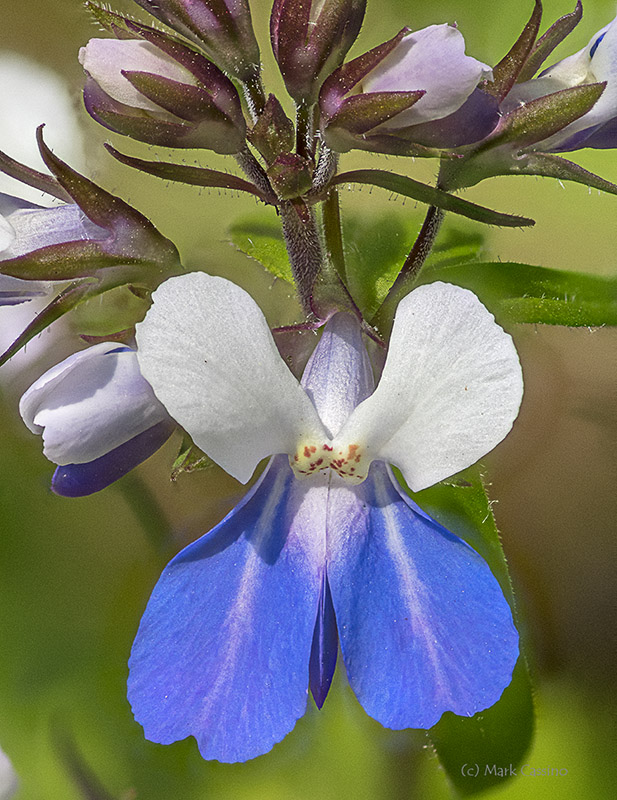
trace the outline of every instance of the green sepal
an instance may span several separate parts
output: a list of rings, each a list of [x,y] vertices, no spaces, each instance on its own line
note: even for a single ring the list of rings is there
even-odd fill
[[[393,92],[376,92],[354,95],[344,101],[340,109],[328,121],[326,130],[330,139],[335,135],[334,131],[340,128],[354,135],[360,135],[364,134],[402,112],[410,108],[424,95],[426,91]]]
[[[105,147],[110,154],[119,161],[124,164],[167,181],[173,181],[198,186],[226,189],[250,193],[266,203],[272,202],[272,198],[268,198],[260,192],[258,188],[248,181],[237,176],[202,167],[196,167],[165,162],[145,160],[129,156],[117,150],[106,142]]]
[[[71,196],[66,192],[55,178],[50,175],[42,173],[15,160],[0,150],[0,171],[9,176],[25,184],[41,191],[67,203],[73,202]]]
[[[617,185],[587,170],[575,163],[554,154],[535,151],[514,153],[508,145],[485,150],[465,157],[457,161],[442,161],[440,172],[440,181],[452,191],[473,186],[488,178],[509,175],[534,175],[571,181],[613,194],[617,194]]]
[[[427,264],[423,270],[420,282],[425,283],[440,280],[453,283],[472,290],[480,299],[502,321],[512,323],[532,323],[578,327],[594,327],[608,325],[617,325],[617,278],[611,278],[517,263],[497,262],[470,263],[444,266]]]
[[[524,65],[517,78],[518,83],[532,79],[543,63],[558,45],[571,33],[581,20],[583,12],[581,0],[577,0],[577,4],[574,11],[561,17],[539,38],[531,50]]]
[[[88,240],[71,241],[46,246],[22,255],[0,261],[0,273],[24,280],[43,280],[54,281],[71,280],[88,277],[98,270],[125,265],[138,265],[142,263],[141,259],[119,254],[105,252],[106,239],[100,242]]]
[[[129,27],[132,21],[127,17],[88,0],[84,5],[85,9],[89,12],[97,23],[106,30],[119,38],[134,38],[135,34]]]
[[[220,125],[223,136],[232,137],[235,132],[234,127],[225,114],[214,102],[212,93],[204,87],[178,81],[156,74],[131,70],[123,70],[122,74],[140,93],[157,105],[184,121],[193,122],[204,122],[210,125]],[[230,152],[239,152],[245,139],[242,135],[238,148]]]
[[[540,0],[535,0],[535,6],[531,16],[520,35],[510,50],[493,70],[493,80],[484,82],[481,89],[501,100],[508,94],[526,63],[536,41],[541,22],[542,12],[542,5]]]
[[[531,100],[505,116],[496,133],[479,152],[511,142],[517,149],[522,149],[548,138],[562,130],[568,125],[590,111],[603,93],[607,83],[592,83],[579,86],[571,87]]]
[[[110,236],[97,244],[105,257],[116,257],[120,260],[113,263],[122,263],[122,258],[133,263],[154,264],[176,267],[180,265],[179,254],[174,244],[162,235],[158,231],[146,217],[116,196],[109,193],[71,168],[52,153],[43,140],[42,132],[43,126],[37,128],[37,139],[43,160],[58,181],[92,222],[110,231]]]
[[[69,311],[86,298],[97,283],[91,279],[85,281],[73,283],[60,292],[29,324],[18,337],[0,357],[0,366],[4,365],[7,361],[23,348],[29,341],[44,330],[51,324]]]
[[[283,200],[290,200],[307,194],[312,187],[313,166],[312,162],[295,153],[283,153],[277,157],[267,170],[267,176],[278,197]]]
[[[229,229],[231,241],[236,248],[262,265],[265,269],[276,277],[294,285],[293,277],[285,244],[279,223],[274,219],[270,220],[262,216],[257,217],[253,216],[235,222]]]
[[[253,128],[248,131],[247,136],[248,140],[261,153],[267,164],[271,164],[279,154],[289,152],[293,149],[295,139],[294,126],[292,122],[285,113],[279,101],[274,95],[270,94],[268,98],[263,112],[259,117]]]
[[[173,463],[170,476],[171,482],[176,482],[179,477],[184,474],[190,474],[196,472],[209,470],[216,466],[214,462],[205,454],[200,449],[196,447],[187,436],[183,441],[179,452]]]
[[[531,682],[523,651],[514,670],[512,681],[496,704],[472,717],[462,717],[448,713],[427,733],[443,768],[460,795],[476,794],[492,786],[506,781],[512,773],[507,767],[517,768],[531,745],[534,732],[534,708]],[[515,621],[520,630],[515,601],[507,564],[482,476],[477,465],[448,480],[418,493],[408,492],[418,505],[447,529],[463,539],[485,559],[499,582],[512,608]],[[487,765],[504,768],[487,771]]]
[[[427,185],[406,176],[400,175],[382,170],[357,170],[337,175],[332,181],[332,185],[354,183],[377,186],[422,202],[466,217],[487,224],[509,227],[523,227],[535,225],[534,220],[524,217],[510,215],[497,212],[462,199],[439,189]]]
[[[511,166],[510,174],[517,174],[536,175],[579,183],[598,190],[617,195],[617,184],[607,180],[585,169],[579,165],[555,154],[530,152],[514,160]]]

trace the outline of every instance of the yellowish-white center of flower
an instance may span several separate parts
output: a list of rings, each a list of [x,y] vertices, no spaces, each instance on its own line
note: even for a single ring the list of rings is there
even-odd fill
[[[302,442],[289,460],[296,477],[302,479],[323,470],[332,469],[347,481],[353,484],[359,484],[366,479],[370,462],[366,455],[366,450],[360,444],[331,442]]]

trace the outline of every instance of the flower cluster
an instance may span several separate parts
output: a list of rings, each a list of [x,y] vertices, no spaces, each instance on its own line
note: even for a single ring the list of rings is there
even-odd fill
[[[80,52],[86,109],[105,129],[151,145],[208,150],[234,157],[245,177],[196,166],[144,160],[107,148],[121,163],[168,180],[245,192],[277,210],[303,319],[285,332],[293,337],[322,329],[300,381],[282,357],[261,309],[239,285],[201,272],[185,273],[176,246],[136,209],[74,170],[51,152],[38,129],[39,149],[50,174],[40,173],[0,152],[0,169],[62,202],[50,209],[0,196],[0,307],[47,296],[49,303],[4,355],[4,361],[47,326],[85,300],[123,286],[150,306],[143,320],[77,352],[42,375],[23,395],[19,408],[27,428],[43,437],[44,453],[56,466],[51,485],[55,493],[73,498],[102,490],[144,461],[181,429],[192,447],[244,484],[250,482],[263,459],[269,459],[239,504],[211,531],[178,554],[164,570],[144,613],[130,659],[129,700],[150,740],[166,744],[193,735],[204,757],[231,763],[263,754],[288,733],[305,710],[309,690],[320,709],[330,689],[339,646],[349,682],[365,711],[388,728],[431,728],[447,710],[468,717],[495,704],[510,681],[520,649],[509,603],[487,563],[477,552],[422,511],[407,493],[423,490],[471,466],[504,440],[517,416],[523,393],[521,366],[511,338],[472,292],[439,279],[419,286],[417,282],[446,210],[488,223],[516,226],[534,222],[480,207],[450,193],[490,176],[525,172],[569,179],[617,193],[617,187],[554,154],[581,148],[615,145],[617,94],[614,66],[617,20],[595,35],[586,48],[533,76],[581,18],[581,4],[539,36],[541,3],[506,57],[493,67],[467,54],[462,32],[448,23],[400,33],[347,61],[363,22],[366,0],[274,0],[270,21],[271,48],[297,116],[292,121],[278,98],[265,91],[248,0],[136,0],[157,21],[153,27],[89,2],[92,13],[113,38],[93,38]],[[376,316],[363,315],[346,275],[337,186],[347,183],[377,185],[430,205],[423,230]],[[339,171],[339,155],[352,149],[442,159],[437,187],[382,170]],[[375,344],[383,358],[370,358],[367,342]]]

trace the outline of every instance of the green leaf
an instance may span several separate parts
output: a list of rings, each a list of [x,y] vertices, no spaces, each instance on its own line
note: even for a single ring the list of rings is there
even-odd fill
[[[477,260],[484,246],[485,240],[483,233],[476,228],[465,229],[446,226],[440,234],[427,260],[427,265],[443,267],[444,266]]]
[[[474,794],[508,779],[527,753],[534,735],[534,710],[531,684],[524,656],[521,656],[514,671],[513,680],[496,704],[472,717],[460,717],[448,712],[428,734],[441,763],[454,787],[462,795]],[[448,529],[465,540],[486,559],[512,607],[515,620],[517,616],[513,592],[506,561],[488,497],[478,467],[473,467],[460,474],[450,482],[442,483],[418,493],[408,492],[423,509]]]
[[[151,161],[129,156],[119,151],[108,143],[103,145],[111,155],[123,164],[167,181],[173,181],[203,187],[219,188],[245,192],[256,196],[265,202],[269,200],[253,184],[235,175],[206,168],[160,161]]]
[[[229,229],[231,240],[237,249],[259,262],[270,272],[278,278],[293,284],[293,278],[280,224],[277,220],[267,221],[263,216],[246,218],[235,223]]]
[[[593,327],[607,325],[617,325],[617,277],[603,277],[518,263],[480,262],[454,265],[427,265],[422,274],[421,282],[428,283],[437,279],[456,284],[472,290],[499,318],[511,323],[534,323],[583,327]]]
[[[440,189],[428,185],[408,177],[383,170],[373,169],[365,169],[342,173],[334,177],[330,185],[348,184],[355,183],[376,186],[442,209],[486,224],[509,227],[523,227],[535,225],[534,219],[501,213],[465,200]]]

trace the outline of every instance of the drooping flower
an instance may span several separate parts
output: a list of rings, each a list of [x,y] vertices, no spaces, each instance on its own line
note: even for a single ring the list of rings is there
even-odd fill
[[[66,204],[50,208],[41,207],[24,200],[0,194],[0,271],[3,261],[21,256],[46,247],[62,243],[93,239],[102,239],[107,235],[105,230],[91,222],[77,204]],[[0,306],[18,304],[42,296],[48,295],[57,288],[60,282],[30,280],[22,279],[0,274]]]
[[[350,684],[366,711],[385,726],[429,728],[447,711],[468,716],[495,703],[509,683],[518,652],[518,638],[507,603],[495,578],[477,553],[422,512],[401,489],[385,461],[397,465],[413,490],[424,488],[474,463],[508,434],[523,394],[520,366],[513,342],[471,292],[442,282],[418,288],[400,303],[384,370],[375,392],[372,371],[356,317],[340,312],[329,321],[299,384],[281,359],[260,309],[243,290],[223,279],[196,273],[167,280],[155,293],[153,306],[137,330],[140,369],[165,407],[212,459],[238,479],[247,483],[261,458],[274,456],[248,494],[219,525],[174,558],[162,574],[145,611],[130,659],[129,699],[148,739],[165,744],[194,735],[204,758],[229,762],[247,760],[267,751],[291,730],[305,711],[309,687],[319,708],[326,698],[335,667],[338,638]]]
[[[150,386],[141,375],[135,350],[113,342],[103,342],[74,354],[42,375],[24,394],[20,402],[20,413],[27,427],[34,433],[42,435],[46,457],[58,465],[52,480],[52,490],[58,494],[71,497],[84,496],[103,489],[146,459],[168,439],[175,427],[164,408],[154,395]]]
[[[546,152],[567,152],[585,147],[598,148],[611,148],[617,146],[617,17],[612,22],[593,35],[587,46],[576,53],[563,59],[545,70],[538,77],[515,85],[502,105],[502,112],[510,112],[532,101],[572,87],[607,82],[604,90],[591,109],[556,133],[534,144],[534,150]]]

